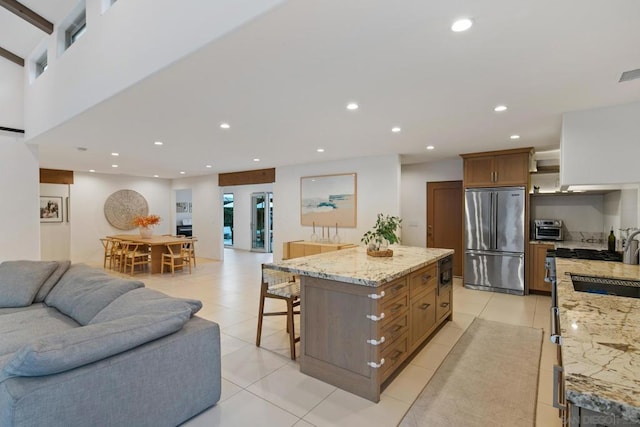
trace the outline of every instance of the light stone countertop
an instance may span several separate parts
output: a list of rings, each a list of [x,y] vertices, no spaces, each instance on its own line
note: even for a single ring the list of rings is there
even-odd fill
[[[425,248],[393,245],[389,247],[394,252],[392,257],[376,257],[368,256],[364,246],[329,252],[267,264],[266,267],[301,275],[372,287],[377,287],[417,270],[429,264],[454,253],[452,249]]]
[[[568,273],[593,276],[640,280],[640,265],[628,265],[618,262],[575,260],[556,258],[558,286],[558,300],[562,341],[562,353],[567,399],[578,406],[622,418],[640,424],[640,299],[633,298],[601,295],[575,291]]]
[[[533,244],[537,244],[554,245],[555,248],[583,249],[607,250],[607,242],[594,242],[572,241],[568,240],[560,241],[536,240],[532,240],[528,243]]]

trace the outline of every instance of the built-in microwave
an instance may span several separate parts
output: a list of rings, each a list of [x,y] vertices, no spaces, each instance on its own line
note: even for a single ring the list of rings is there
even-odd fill
[[[534,222],[534,240],[546,240],[563,241],[563,227],[562,220],[556,219],[535,219]]]

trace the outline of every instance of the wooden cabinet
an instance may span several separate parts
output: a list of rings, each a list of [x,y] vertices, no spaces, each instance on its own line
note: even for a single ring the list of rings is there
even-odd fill
[[[538,291],[551,292],[551,284],[544,281],[545,275],[545,265],[546,253],[548,249],[554,249],[554,244],[529,244],[529,278],[528,282],[529,286],[529,290]]]
[[[324,243],[300,241],[283,242],[283,259],[288,259],[302,257],[338,250],[355,247],[355,245],[348,243]]]
[[[532,148],[519,149],[490,152],[466,154],[461,155],[464,160],[464,187],[471,187],[519,186],[521,185],[528,186],[529,180],[529,175],[530,157],[532,153]]]
[[[381,386],[436,330],[452,313],[450,287],[438,295],[437,278],[437,261],[379,287],[371,287],[301,275],[301,329],[302,333],[300,363],[300,371],[375,402],[379,401]]]

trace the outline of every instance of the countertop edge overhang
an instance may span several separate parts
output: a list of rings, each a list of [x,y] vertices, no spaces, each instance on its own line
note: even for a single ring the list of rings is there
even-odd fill
[[[619,417],[640,424],[640,299],[624,297],[599,295],[575,291],[569,273],[623,279],[640,279],[640,266],[614,262],[579,260],[556,258],[556,262],[562,343],[562,356],[564,369],[567,399],[578,406]]]
[[[378,287],[411,273],[454,253],[453,249],[426,248],[394,245],[389,247],[394,251],[393,257],[374,257],[367,255],[366,248],[362,246],[298,258],[265,264],[265,267],[310,277],[318,278],[371,287]]]

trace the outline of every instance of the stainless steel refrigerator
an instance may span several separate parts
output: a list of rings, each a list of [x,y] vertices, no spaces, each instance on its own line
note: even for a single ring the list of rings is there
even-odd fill
[[[495,291],[523,295],[525,271],[524,264],[525,238],[525,187],[504,187],[502,188],[475,188],[465,190],[465,259],[464,286],[469,288]]]

